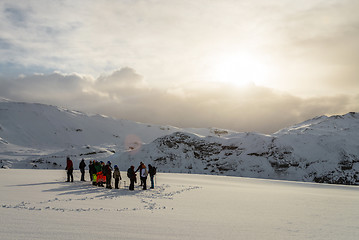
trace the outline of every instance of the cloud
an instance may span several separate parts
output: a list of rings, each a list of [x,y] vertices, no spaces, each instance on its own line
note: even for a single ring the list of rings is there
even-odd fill
[[[144,82],[142,76],[136,73],[134,69],[127,67],[121,69],[116,71],[109,75],[103,75],[99,77],[95,83],[94,88],[104,93],[107,93],[112,96],[120,97],[125,93],[127,93],[133,89],[144,87]]]
[[[359,42],[359,21],[357,14],[359,7],[359,1],[331,1],[324,4],[316,1],[311,1],[304,4],[298,8],[294,8],[292,3],[288,6],[284,14],[279,14],[271,24],[277,28],[274,29],[276,38],[271,43],[266,45],[265,49],[271,53],[274,61],[278,64],[280,71],[275,81],[277,81],[276,87],[294,92],[304,95],[323,95],[331,92],[332,94],[347,93],[355,94],[359,89],[359,84],[357,80],[357,69],[359,65],[359,46],[355,43]],[[272,9],[275,13],[281,10],[280,5],[276,8]]]
[[[350,111],[359,111],[359,95],[353,96],[349,95],[329,96],[313,98],[301,98],[286,93],[278,92],[272,89],[253,85],[240,88],[227,84],[211,83],[205,88],[194,85],[188,85],[175,89],[168,89],[150,88],[145,84],[141,75],[131,68],[124,68],[107,75],[103,75],[97,79],[76,74],[66,74],[56,73],[45,75],[34,75],[5,81],[0,78],[0,96],[16,100],[36,102],[56,105],[92,113],[99,113],[119,118],[148,123],[152,123],[182,127],[216,127],[242,131],[255,131],[265,133],[272,133],[282,128],[322,114],[343,114]]]
[[[54,104],[58,103],[59,104],[63,103],[62,99],[72,100],[74,95],[81,94],[83,87],[90,80],[78,75],[74,74],[68,75],[59,73],[47,74],[49,75],[39,74],[19,77],[15,79],[1,79],[0,84],[0,95],[5,96],[11,99],[17,99],[23,101],[36,101],[49,103]]]
[[[18,27],[24,27],[26,26],[26,22],[28,18],[28,16],[27,11],[19,7],[15,6],[6,6],[4,10],[5,16],[12,24],[13,26]]]
[[[216,58],[222,54],[245,51],[268,59],[273,68],[278,69],[278,74],[265,85],[287,91],[292,91],[294,95],[313,95],[329,92],[333,95],[347,91],[355,92],[359,90],[359,86],[347,86],[356,82],[356,74],[359,62],[358,56],[359,22],[357,15],[359,5],[357,0],[309,1],[305,2],[280,0],[274,1],[257,0],[253,1],[192,1],[95,1],[18,1],[4,0],[0,2],[0,20],[1,24],[0,39],[0,67],[9,64],[21,65],[27,68],[44,68],[68,73],[73,72],[86,73],[98,77],[101,73],[111,71],[117,67],[133,66],[145,76],[147,82],[168,87],[174,82],[190,82],[194,80],[205,80],[208,76],[208,69],[213,69],[213,64],[208,64],[210,58]],[[348,84],[337,84],[345,80]]]
[[[311,1],[289,1],[285,0],[271,1],[260,0],[246,1],[110,1],[17,1],[5,0],[0,2],[0,95],[15,100],[41,102],[94,113],[100,113],[142,122],[176,125],[182,127],[203,127],[212,126],[245,131],[270,132],[317,115],[326,114],[337,114],[358,110],[359,83],[357,77],[359,62],[359,22],[358,18],[359,2],[355,0]],[[263,59],[274,72],[262,86],[249,86],[241,88],[219,83],[207,83],[220,57],[229,53],[245,54]],[[82,74],[62,74],[74,72]],[[120,70],[112,71],[120,66]]]

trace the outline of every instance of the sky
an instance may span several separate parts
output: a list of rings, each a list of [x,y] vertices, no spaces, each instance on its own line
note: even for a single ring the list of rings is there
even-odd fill
[[[50,104],[91,113],[99,113],[118,118],[141,122],[182,127],[214,127],[242,131],[271,133],[296,123],[321,115],[344,114],[351,111],[359,112],[359,0],[307,0],[303,1],[281,0],[272,1],[260,0],[247,1],[241,0],[214,1],[210,0],[117,0],[98,1],[92,0],[24,1],[0,0],[0,97],[13,100]]]

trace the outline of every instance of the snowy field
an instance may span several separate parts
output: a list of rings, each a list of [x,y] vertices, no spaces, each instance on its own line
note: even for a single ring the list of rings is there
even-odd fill
[[[28,170],[0,169],[0,176],[0,220],[0,239],[53,239],[107,239],[260,239],[358,239],[359,233],[359,187],[265,180],[234,177],[159,173],[157,177],[157,185],[155,189],[144,191],[138,187],[135,191],[124,190],[124,181],[121,181],[121,190],[107,189],[92,186],[89,182],[79,182],[79,172],[75,171],[75,183],[65,183],[66,174],[64,170]],[[122,172],[122,176],[128,186],[128,178]]]

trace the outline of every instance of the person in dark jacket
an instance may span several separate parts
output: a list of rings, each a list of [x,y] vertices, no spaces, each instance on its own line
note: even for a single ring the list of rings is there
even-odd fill
[[[136,179],[136,175],[133,164],[128,170],[127,173],[128,178],[130,179],[130,183],[129,190],[134,190],[134,184]]]
[[[106,175],[106,188],[111,189],[112,189],[111,182],[112,174],[112,170],[111,163],[109,160],[106,165],[104,167],[104,172],[103,170],[105,177]]]
[[[89,170],[90,180],[92,183],[93,179],[94,167],[93,161],[90,161],[89,166]]]
[[[72,160],[68,157],[67,158],[67,164],[65,170],[67,170],[67,181],[65,182],[70,182],[70,178],[71,178],[71,182],[73,182],[73,164]]]
[[[81,174],[81,181],[85,181],[85,169],[86,165],[84,161],[84,159],[82,159],[79,165],[79,167]]]
[[[151,187],[149,188],[153,189],[154,187],[154,177],[156,173],[156,168],[154,167],[150,164],[148,165],[149,171],[147,172],[149,172],[151,183]]]
[[[119,181],[122,180],[120,173],[120,171],[117,165],[115,165],[114,168],[113,177],[115,180],[115,189],[119,189]]]

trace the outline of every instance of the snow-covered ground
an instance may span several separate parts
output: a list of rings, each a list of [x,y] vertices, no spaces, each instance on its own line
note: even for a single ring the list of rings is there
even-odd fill
[[[13,239],[67,239],[157,239],[277,239],[358,239],[359,233],[358,215],[359,188],[350,186],[329,185],[220,176],[195,175],[168,173],[158,173],[156,189],[144,191],[137,188],[134,192],[124,188],[124,180],[129,184],[124,172],[120,190],[95,187],[88,182],[79,182],[79,172],[75,170],[75,183],[65,182],[66,172],[61,170],[0,169],[0,240]]]

